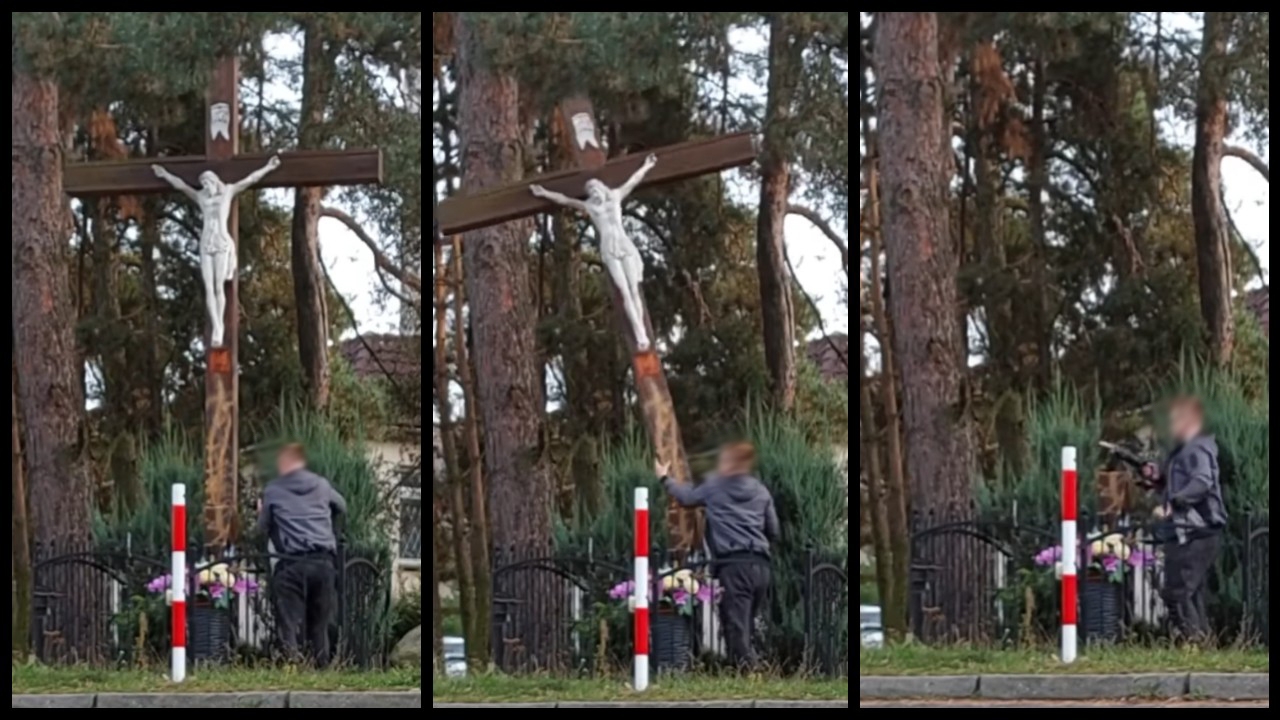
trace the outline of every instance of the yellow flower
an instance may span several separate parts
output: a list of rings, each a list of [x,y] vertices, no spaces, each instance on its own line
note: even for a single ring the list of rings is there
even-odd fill
[[[663,580],[663,588],[667,591],[672,591],[678,589],[682,589],[691,594],[696,594],[699,588],[698,581],[694,578],[693,573],[689,570],[685,569],[664,577]]]
[[[234,576],[230,571],[226,563],[218,563],[202,570],[199,575],[199,581],[201,586],[205,586],[216,583],[226,586],[234,585]]]
[[[1121,535],[1117,533],[1113,533],[1103,538],[1101,543],[1106,554],[1114,556],[1122,560],[1127,560],[1130,553],[1130,549]]]

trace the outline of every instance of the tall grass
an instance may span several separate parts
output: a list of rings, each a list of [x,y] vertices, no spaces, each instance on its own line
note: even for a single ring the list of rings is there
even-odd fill
[[[166,557],[171,540],[172,485],[185,484],[187,492],[187,536],[192,547],[203,546],[203,512],[204,490],[202,461],[192,444],[171,428],[157,441],[143,448],[139,465],[139,495],[130,501],[117,494],[108,512],[95,511],[93,519],[93,535],[96,547],[101,551],[147,555]]]

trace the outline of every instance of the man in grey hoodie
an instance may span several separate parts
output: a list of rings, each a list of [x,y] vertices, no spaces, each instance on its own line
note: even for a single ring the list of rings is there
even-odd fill
[[[700,485],[687,485],[669,478],[669,465],[660,463],[655,467],[668,493],[680,504],[687,507],[706,507],[707,542],[713,557],[713,571],[722,588],[719,605],[722,628],[732,662],[746,669],[758,664],[758,656],[752,646],[753,621],[765,607],[771,582],[771,543],[780,537],[779,522],[773,498],[761,482],[754,476],[755,450],[749,443],[732,443],[721,448],[716,474]]]
[[[1168,532],[1164,533],[1165,581],[1162,596],[1169,611],[1175,632],[1185,639],[1202,640],[1211,633],[1206,607],[1208,577],[1219,553],[1222,532],[1228,521],[1222,491],[1218,448],[1215,438],[1204,431],[1204,412],[1202,403],[1194,397],[1182,397],[1174,400],[1170,407],[1170,430],[1177,443],[1163,464],[1147,464],[1143,470],[1144,477],[1163,486],[1164,505],[1157,514],[1166,518]]]
[[[285,652],[295,658],[303,641],[309,646],[311,659],[321,668],[329,663],[329,628],[336,606],[336,539],[332,518],[346,512],[345,500],[326,479],[307,470],[304,448],[299,444],[290,444],[281,449],[277,457],[278,477],[266,485],[259,506],[258,530],[266,535],[282,557],[276,564],[271,583],[277,607],[278,623]]]

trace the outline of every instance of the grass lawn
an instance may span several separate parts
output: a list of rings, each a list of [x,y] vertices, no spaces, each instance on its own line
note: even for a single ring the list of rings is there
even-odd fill
[[[945,675],[968,674],[1104,674],[1172,671],[1177,672],[1269,672],[1269,653],[1265,650],[1211,650],[1164,648],[1131,648],[1123,647],[1082,649],[1075,663],[1064,666],[1057,658],[1056,649],[1001,650],[958,647],[932,647],[905,645],[876,650],[861,650],[859,662],[860,675]]]
[[[273,690],[359,691],[418,690],[421,684],[421,670],[361,671],[312,671],[296,668],[216,668],[191,670],[185,682],[177,685],[169,682],[166,670],[115,670],[79,667],[49,667],[13,664],[12,669],[12,694],[170,691],[175,692],[260,691]]]
[[[494,702],[595,701],[637,699],[627,679],[565,679],[545,677],[518,677],[484,676],[464,679],[434,679],[432,691],[433,702]],[[765,677],[725,677],[657,677],[643,696],[645,700],[719,700],[742,699],[798,700],[847,700],[849,696],[848,680],[812,680]]]

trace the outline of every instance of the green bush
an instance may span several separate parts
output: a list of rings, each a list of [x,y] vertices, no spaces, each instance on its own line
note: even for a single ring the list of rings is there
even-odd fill
[[[203,504],[204,496],[203,467],[200,457],[190,443],[170,428],[158,441],[143,448],[139,465],[140,494],[131,501],[117,496],[108,512],[95,511],[93,519],[93,533],[95,544],[99,551],[166,557],[171,541],[172,486],[176,484],[186,485],[187,531],[189,547],[201,547],[203,543]]]

